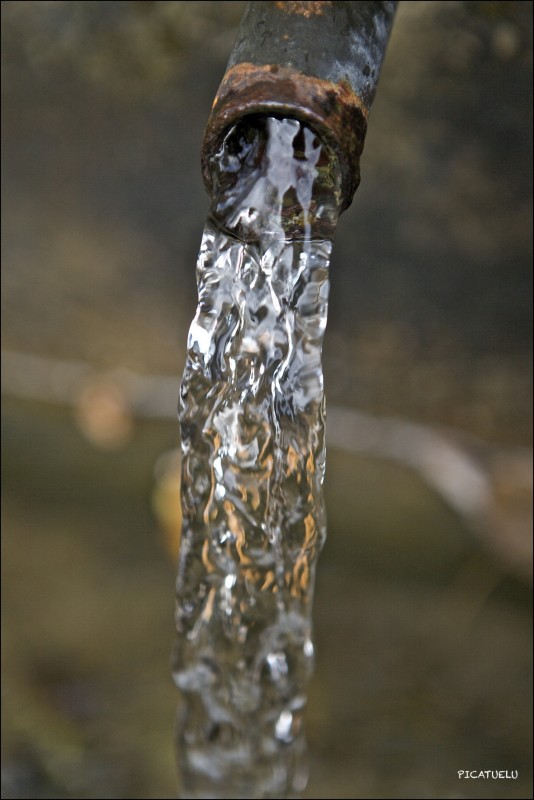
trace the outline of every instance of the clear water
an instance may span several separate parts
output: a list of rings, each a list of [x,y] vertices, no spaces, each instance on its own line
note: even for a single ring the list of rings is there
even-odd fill
[[[203,237],[197,268],[199,303],[189,334],[187,362],[181,387],[182,479],[183,530],[177,586],[177,646],[173,676],[183,695],[178,731],[183,798],[281,798],[298,795],[307,782],[303,720],[307,684],[313,665],[311,611],[316,561],[326,535],[323,483],[325,463],[324,406],[321,348],[327,317],[331,241],[338,214],[339,177],[331,157],[311,131],[294,119],[248,118],[230,132],[213,162],[214,199]]]

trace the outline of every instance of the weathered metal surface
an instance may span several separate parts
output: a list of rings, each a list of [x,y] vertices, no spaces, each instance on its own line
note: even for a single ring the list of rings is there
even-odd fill
[[[291,13],[300,14],[306,17],[324,13],[324,7],[333,5],[332,0],[318,0],[310,2],[299,2],[298,0],[294,0],[291,2],[275,2],[275,5],[281,10],[287,13]]]
[[[206,130],[202,151],[203,176],[208,192],[212,186],[208,158],[216,150],[229,127],[244,115],[262,113],[294,117],[306,122],[332,147],[338,158],[342,176],[341,209],[348,207],[359,182],[359,161],[366,133],[368,110],[373,100],[397,2],[254,2],[248,4],[227,70],[217,94]]]
[[[223,133],[245,115],[266,114],[296,118],[306,122],[336,154],[340,165],[342,179],[340,204],[344,209],[349,203],[359,182],[359,157],[362,151],[367,124],[367,110],[345,81],[339,84],[304,75],[286,67],[274,65],[259,67],[249,63],[241,63],[230,69],[226,74],[217,95],[205,134],[202,155],[202,169],[205,183],[209,191],[211,184],[209,156],[218,149]]]

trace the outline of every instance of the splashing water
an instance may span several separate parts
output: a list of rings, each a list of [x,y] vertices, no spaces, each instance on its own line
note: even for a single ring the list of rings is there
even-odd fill
[[[182,477],[183,531],[177,587],[177,643],[174,677],[184,696],[178,726],[183,798],[284,798],[300,792],[307,782],[303,721],[306,685],[312,669],[311,609],[315,566],[326,532],[322,486],[324,474],[324,404],[321,349],[327,314],[329,255],[338,212],[339,176],[333,159],[310,129],[295,120],[252,116],[232,129],[212,162],[214,198],[202,242],[197,269],[199,304],[189,333],[187,362],[181,387]]]

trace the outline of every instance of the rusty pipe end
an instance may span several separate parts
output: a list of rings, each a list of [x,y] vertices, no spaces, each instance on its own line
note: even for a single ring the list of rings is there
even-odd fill
[[[207,191],[211,194],[212,182],[210,159],[219,149],[228,130],[245,116],[256,114],[295,118],[309,125],[334,154],[339,164],[341,180],[340,211],[345,210],[350,204],[360,181],[359,163],[367,127],[368,109],[346,80],[336,83],[320,78],[303,74],[293,68],[274,64],[258,65],[246,62],[236,64],[228,69],[216,95],[204,135],[201,154],[202,174]]]
[[[340,211],[347,208],[359,183],[359,164],[366,132],[368,111],[373,100],[397,4],[391,1],[363,0],[356,2],[273,2],[269,0],[259,0],[247,4],[227,70],[215,99],[202,145],[202,168],[206,187],[211,194],[210,157],[217,152],[228,130],[244,116],[258,114],[295,118],[311,127],[335,156],[339,165],[341,186]]]

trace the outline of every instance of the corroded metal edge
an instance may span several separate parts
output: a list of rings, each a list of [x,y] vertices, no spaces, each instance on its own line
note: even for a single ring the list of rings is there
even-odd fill
[[[337,83],[303,74],[296,70],[275,64],[260,66],[245,62],[231,67],[226,73],[215,98],[204,136],[201,155],[203,179],[207,190],[211,194],[212,179],[209,159],[219,148],[225,135],[231,126],[246,115],[263,114],[295,118],[308,124],[335,154],[339,162],[341,175],[341,188],[340,211],[345,210],[350,204],[360,181],[359,159],[363,148],[367,125],[368,110],[364,103],[354,92],[347,81]]]
[[[304,2],[300,2],[297,0],[290,0],[285,2],[275,2],[277,8],[286,13],[298,14],[308,18],[314,15],[323,15],[325,7],[333,6],[332,0],[319,0]]]

